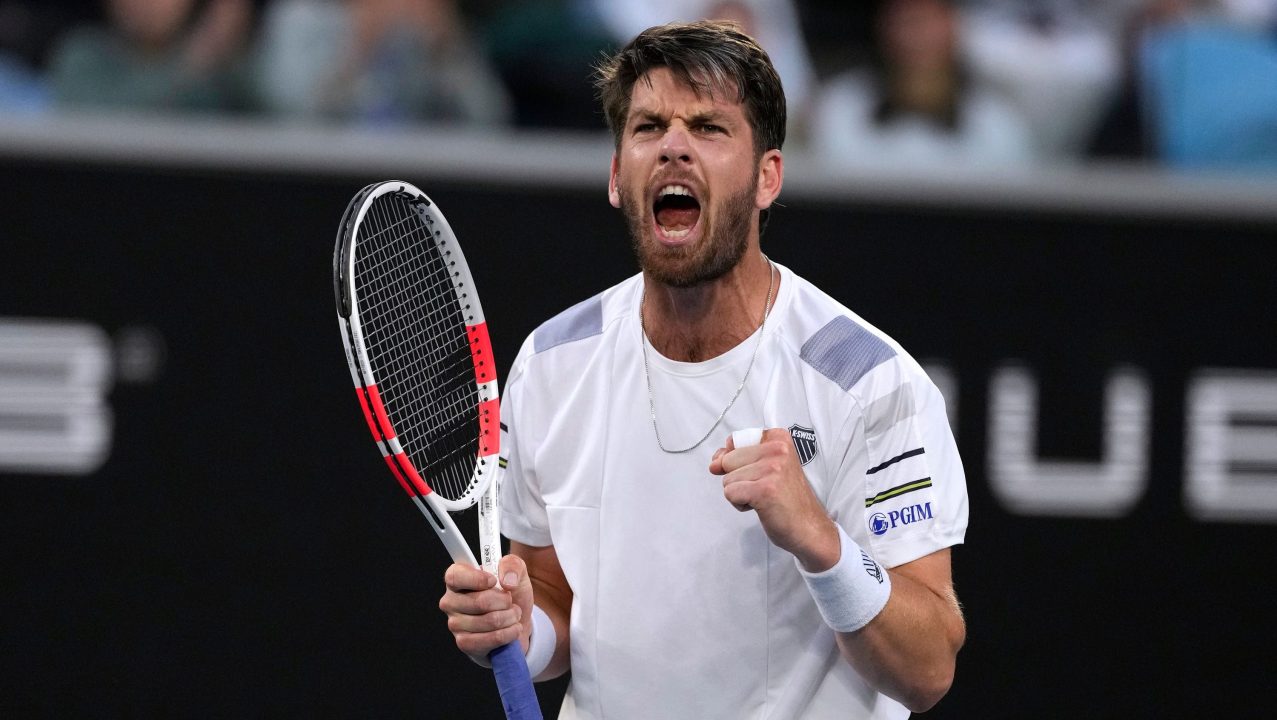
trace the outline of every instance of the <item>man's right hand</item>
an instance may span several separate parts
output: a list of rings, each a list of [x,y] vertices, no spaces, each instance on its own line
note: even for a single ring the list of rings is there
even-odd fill
[[[527,652],[531,628],[533,590],[523,558],[508,554],[499,561],[498,572],[502,580],[498,588],[497,578],[480,568],[458,564],[450,565],[445,574],[446,591],[438,605],[448,618],[448,627],[454,636],[457,647],[467,654],[484,662],[491,651],[517,639],[521,644],[522,652]]]

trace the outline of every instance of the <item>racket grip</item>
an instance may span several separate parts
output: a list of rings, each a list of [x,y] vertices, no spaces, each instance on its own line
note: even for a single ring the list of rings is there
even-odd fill
[[[731,435],[733,441],[734,447],[739,448],[757,445],[761,442],[763,432],[763,428],[754,427],[734,431]]]
[[[517,640],[493,650],[489,656],[506,716],[508,720],[542,720],[542,714],[524,656]]]

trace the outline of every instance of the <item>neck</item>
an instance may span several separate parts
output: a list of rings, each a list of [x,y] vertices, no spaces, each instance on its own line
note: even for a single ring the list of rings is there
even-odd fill
[[[642,311],[644,328],[649,342],[661,354],[672,359],[687,362],[698,362],[716,357],[732,349],[758,330],[769,304],[775,301],[780,282],[779,275],[760,251],[749,251],[734,268],[720,278],[688,288],[673,287],[656,282],[646,275]]]

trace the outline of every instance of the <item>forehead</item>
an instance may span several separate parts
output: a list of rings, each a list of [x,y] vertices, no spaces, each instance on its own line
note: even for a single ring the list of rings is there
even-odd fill
[[[683,81],[667,67],[658,67],[649,71],[638,79],[633,86],[629,111],[631,117],[637,114],[654,114],[661,115],[691,113],[702,114],[712,112],[718,115],[744,115],[744,106],[737,98],[736,87],[719,84],[710,84],[697,88]]]

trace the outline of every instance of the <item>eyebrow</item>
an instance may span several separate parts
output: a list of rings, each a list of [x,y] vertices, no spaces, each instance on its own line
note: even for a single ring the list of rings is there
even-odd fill
[[[655,110],[647,108],[633,109],[629,114],[629,121],[639,120],[650,121],[664,121],[664,117]]]
[[[730,120],[726,118],[724,114],[714,109],[708,109],[692,113],[687,118],[687,124],[693,126],[700,124],[709,123],[726,126],[730,124]],[[648,108],[639,108],[631,111],[629,119],[631,123],[636,120],[667,122],[667,117],[654,109]]]
[[[710,123],[722,125],[726,125],[727,122],[722,113],[712,109],[692,114],[688,119],[689,124],[695,125],[697,124]]]

